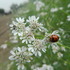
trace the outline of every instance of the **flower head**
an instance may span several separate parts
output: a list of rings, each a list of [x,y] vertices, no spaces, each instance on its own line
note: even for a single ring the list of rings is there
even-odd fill
[[[38,30],[42,32],[48,31],[46,30],[47,29],[43,27],[43,24],[39,23],[38,24],[39,17],[36,18],[35,16],[30,16],[32,17],[28,17],[30,18],[26,21],[30,23],[29,27],[30,27],[32,31],[34,31]]]
[[[36,18],[35,16],[31,16],[31,18],[29,15],[29,19],[26,21],[29,22],[31,24],[38,23],[39,17]]]
[[[24,43],[27,43],[25,44],[32,43],[32,40],[33,42],[35,38],[34,35],[29,27],[26,27],[25,29],[24,36],[20,37],[21,40],[22,38],[22,43],[26,42]]]
[[[36,39],[35,39],[32,45],[28,45],[29,48],[27,49],[30,51],[36,56],[41,56],[41,51],[45,52],[46,50],[46,46],[44,45],[42,40]]]
[[[32,53],[27,51],[27,48],[26,48],[24,46],[20,48],[21,47],[13,48],[13,50],[10,51],[11,55],[9,58],[11,61],[15,61],[17,64],[16,64],[18,66],[18,68],[20,68],[21,67],[21,68],[24,68],[22,67],[24,65],[24,63],[29,62],[32,60],[32,57],[31,56],[32,56]],[[19,67],[19,66],[21,66]],[[19,70],[19,69],[18,69]]]
[[[24,23],[24,18],[19,18],[21,17],[17,18],[16,19],[16,23],[14,20],[11,25],[10,23],[10,27],[11,29],[13,34],[15,35],[22,36],[25,29],[25,24],[27,23]]]

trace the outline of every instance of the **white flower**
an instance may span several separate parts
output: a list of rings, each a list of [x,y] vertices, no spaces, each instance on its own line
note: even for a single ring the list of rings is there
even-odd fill
[[[23,36],[23,32],[18,31],[14,30],[12,30],[13,35],[15,36],[19,35],[17,36]]]
[[[59,7],[59,10],[63,10],[63,7]]]
[[[67,17],[67,21],[70,21],[70,15],[68,16]]]
[[[56,31],[53,31],[51,35],[55,35],[60,36],[59,34],[59,30],[54,30]]]
[[[34,3],[36,6],[36,11],[38,11],[44,6],[46,5],[42,2],[40,1],[35,1]]]
[[[57,61],[52,64],[55,66],[59,63]]]
[[[42,67],[38,67],[32,69],[34,70],[54,70],[53,67],[54,66],[43,64]]]
[[[47,12],[42,12],[38,15],[43,16],[47,15]]]
[[[63,24],[65,22],[60,22],[60,24]]]
[[[29,48],[27,49],[30,51],[36,56],[41,56],[41,51],[45,52],[46,50],[46,46],[44,44],[42,40],[36,39],[35,40],[33,43],[33,45],[28,45]]]
[[[53,13],[58,11],[58,8],[51,8],[50,12],[54,12]]]
[[[62,52],[63,51],[66,51],[65,47],[61,47]]]
[[[12,20],[12,24],[9,25],[11,29],[11,30],[15,30],[17,25],[17,22],[13,21]]]
[[[29,54],[29,56],[27,50],[23,45],[23,47],[19,48],[21,47],[18,47],[10,51],[11,55],[12,54],[9,58],[10,60],[21,61],[22,61],[22,60],[27,62],[28,59],[29,61],[29,59],[26,58],[32,55],[31,54],[30,52]],[[27,60],[26,60],[26,59],[27,59]]]
[[[47,70],[54,70],[52,66],[51,65],[47,65]]]
[[[6,49],[7,48],[7,44],[2,44],[0,47],[1,48]]]
[[[70,2],[67,7],[70,8]]]
[[[33,42],[35,38],[33,33],[32,33],[30,28],[28,27],[26,27],[24,34],[24,36],[19,38],[22,39],[22,43],[26,42],[26,44],[31,43],[32,43],[32,40]]]
[[[20,70],[24,70],[24,65],[18,65],[17,69]]]
[[[29,27],[30,27],[32,31],[34,31],[38,30],[42,32],[46,32],[48,30],[42,26],[44,25],[40,23],[38,23],[39,17],[36,18],[35,16],[32,16],[28,18],[30,19],[26,21],[30,23]]]
[[[60,52],[57,53],[58,58],[64,57],[62,56],[64,55]]]
[[[39,17],[36,18],[35,16],[31,16],[31,18],[29,15],[29,20],[28,18],[27,22],[31,23],[29,24],[38,23]]]
[[[24,18],[18,17],[20,18],[16,18],[16,21],[19,23],[24,23]]]
[[[59,47],[55,42],[55,44],[53,43],[50,45],[52,46],[52,50],[54,54],[59,51],[60,48]]]
[[[10,28],[12,31],[13,35],[23,36],[23,32],[25,31],[25,24],[27,23],[24,23],[24,18],[19,18],[21,17],[17,18],[16,19],[16,23],[14,20],[11,25],[10,23]]]
[[[27,47],[26,49],[23,45],[23,47],[19,48],[21,47],[13,48],[14,49],[10,51],[11,55],[9,58],[11,60],[16,62],[17,64],[16,65],[18,66],[18,70],[21,66],[21,69],[25,68],[23,66],[24,63],[29,62],[32,60],[32,56],[31,58],[32,54],[32,53],[27,51]]]

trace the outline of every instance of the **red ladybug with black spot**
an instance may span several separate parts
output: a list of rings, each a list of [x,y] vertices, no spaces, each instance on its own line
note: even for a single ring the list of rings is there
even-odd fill
[[[51,41],[49,42],[57,42],[59,40],[59,36],[57,35],[51,35],[49,40]]]

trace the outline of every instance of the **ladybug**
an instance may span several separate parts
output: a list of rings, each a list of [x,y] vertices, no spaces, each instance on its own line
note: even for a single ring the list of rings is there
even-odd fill
[[[55,35],[51,35],[50,38],[50,42],[57,42],[59,40],[59,36]]]

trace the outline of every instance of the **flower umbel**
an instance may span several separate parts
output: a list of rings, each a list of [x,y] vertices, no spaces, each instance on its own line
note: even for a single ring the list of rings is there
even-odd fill
[[[18,70],[24,70],[25,68],[25,63],[31,62],[31,60],[35,57],[41,57],[42,55],[42,53],[46,53],[50,48],[51,50],[51,54],[53,51],[54,56],[56,53],[58,57],[59,58],[63,57],[63,54],[58,50],[65,51],[65,48],[60,48],[60,46],[58,44],[60,40],[60,36],[59,33],[61,31],[57,30],[56,30],[51,33],[43,26],[43,24],[38,22],[39,18],[40,17],[30,16],[29,15],[28,20],[27,18],[25,22],[24,18],[18,17],[20,18],[16,18],[16,21],[12,21],[14,22],[10,25],[10,27],[15,38],[16,37],[17,39],[19,44],[17,44],[21,46],[20,47],[12,48],[14,49],[10,51],[11,55],[9,58],[11,61],[16,63],[17,67]],[[47,70],[53,70],[53,67],[51,66],[47,66]],[[62,30],[61,30],[62,32],[64,31]],[[46,55],[47,57],[47,54]]]
[[[11,60],[16,62],[18,64],[16,64],[18,67],[18,70],[19,70],[19,68],[23,68],[21,69],[23,70],[24,66],[24,63],[29,62],[32,60],[32,56],[31,58],[32,54],[32,53],[27,51],[27,47],[26,49],[23,45],[23,47],[19,48],[21,47],[13,48],[14,49],[10,51],[11,55],[9,58]]]

